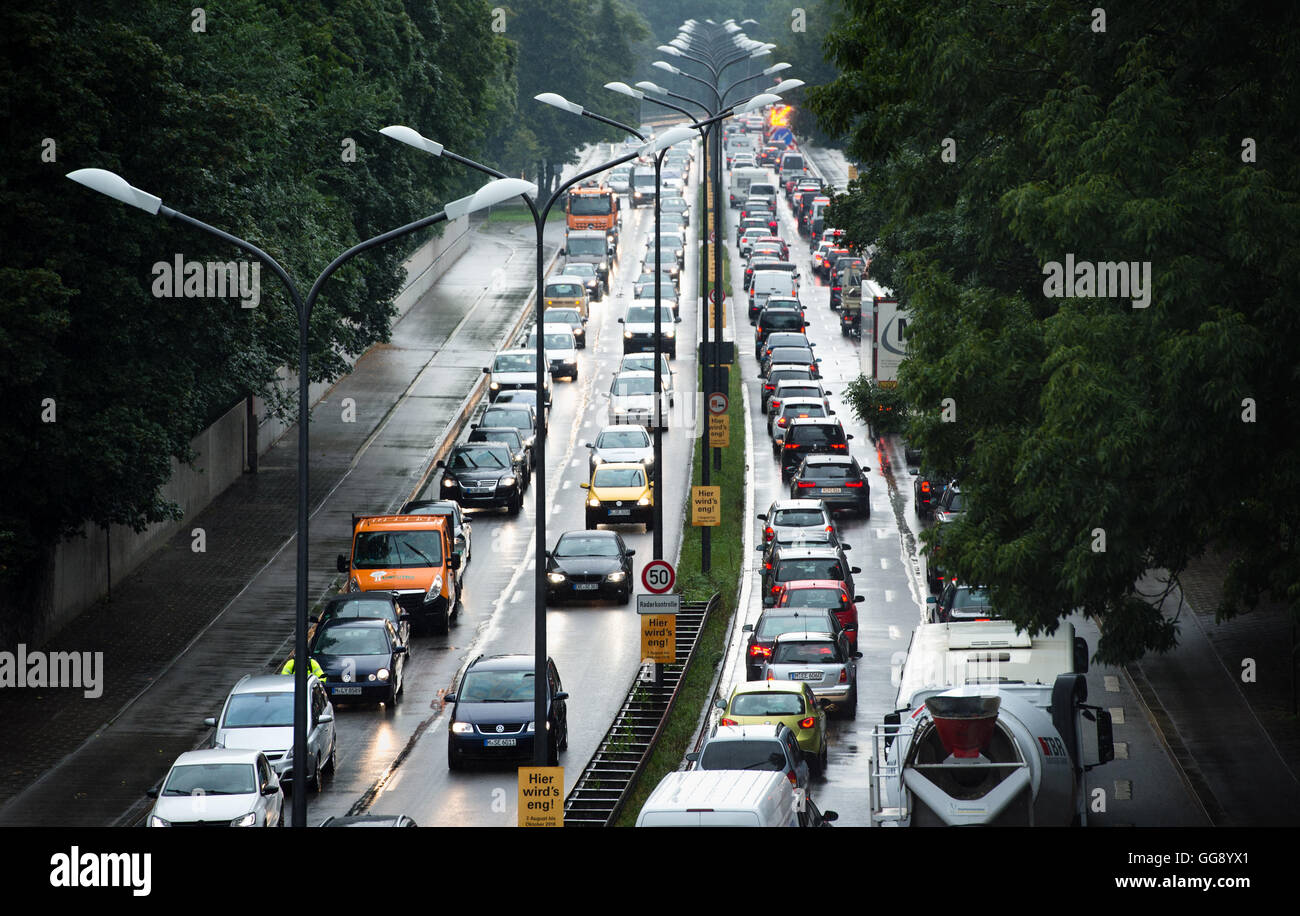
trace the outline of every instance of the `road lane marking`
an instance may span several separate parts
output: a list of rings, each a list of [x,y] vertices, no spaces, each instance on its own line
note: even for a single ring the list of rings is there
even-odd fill
[[[898,640],[902,638],[902,634],[899,628],[894,625],[890,625],[888,629],[889,633],[889,638],[892,640]]]
[[[1105,690],[1108,692],[1116,693],[1120,692],[1119,680],[1117,676],[1107,675],[1103,678]]]

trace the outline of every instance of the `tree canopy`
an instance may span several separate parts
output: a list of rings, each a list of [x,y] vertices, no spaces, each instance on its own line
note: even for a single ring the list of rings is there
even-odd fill
[[[1300,560],[1293,509],[1300,504],[1300,443],[1296,433],[1300,278],[1297,135],[1298,10],[1233,0],[1175,5],[1144,0],[1101,11],[1053,0],[1022,4],[954,4],[932,0],[847,0],[847,16],[827,41],[839,77],[807,96],[826,129],[845,136],[863,172],[828,214],[858,244],[876,242],[872,276],[896,291],[912,315],[909,358],[900,369],[900,389],[911,410],[909,437],[935,466],[957,471],[970,510],[942,531],[947,566],[964,581],[987,583],[998,606],[1027,627],[1051,629],[1076,609],[1101,621],[1100,660],[1114,662],[1173,646],[1177,629],[1137,587],[1151,569],[1178,574],[1210,545],[1234,551],[1219,615],[1229,616],[1270,597],[1300,609]],[[1045,270],[1068,262],[1150,264],[1149,305],[1135,308],[1133,290],[1053,289]]]

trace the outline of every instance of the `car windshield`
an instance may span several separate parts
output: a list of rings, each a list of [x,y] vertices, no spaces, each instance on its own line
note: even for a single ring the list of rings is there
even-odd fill
[[[801,527],[823,526],[828,524],[822,512],[817,509],[803,508],[777,510],[769,519],[769,523],[774,526],[792,527],[796,526]]]
[[[792,558],[782,560],[778,565],[776,581],[781,582],[804,580],[844,580],[843,571],[838,560],[831,558]]]
[[[608,557],[615,557],[619,555],[618,546],[613,538],[577,535],[561,537],[553,553],[556,557],[587,557],[591,556]]]
[[[369,618],[382,618],[395,619],[391,603],[385,600],[364,600],[352,599],[338,602],[328,607],[322,615],[321,624],[334,619]]]
[[[293,693],[289,691],[268,693],[239,693],[232,695],[226,709],[222,724],[222,728],[289,727],[293,725]]]
[[[741,741],[714,740],[706,744],[698,763],[699,770],[758,770],[785,771],[787,762],[778,741],[749,739]]]
[[[756,637],[766,640],[773,640],[776,636],[787,633],[825,630],[829,625],[829,618],[814,618],[807,614],[791,615],[776,615],[764,614],[761,618],[755,632]]]
[[[611,211],[612,204],[609,195],[569,195],[569,213],[576,215],[608,215]]]
[[[633,306],[628,309],[625,323],[636,323],[653,324],[655,319],[655,310],[653,306]],[[661,323],[673,323],[673,313],[670,307],[661,306]]]
[[[818,404],[801,404],[791,405],[787,403],[782,408],[782,417],[787,419],[794,418],[822,418],[826,416],[824,405]]]
[[[176,766],[172,770],[160,795],[169,797],[215,795],[245,795],[256,793],[255,767],[251,764],[239,763],[220,764],[197,764]]]
[[[838,589],[818,588],[788,589],[781,606],[801,608],[840,608],[843,603],[843,593]]]
[[[615,379],[613,386],[613,394],[617,396],[652,395],[654,388],[654,377],[632,377],[620,376]]]
[[[607,243],[603,236],[599,237],[586,238],[570,236],[567,242],[566,249],[568,255],[593,256],[605,256],[607,249]]]
[[[653,371],[654,359],[653,354],[630,354],[625,356],[620,368],[626,370]],[[661,375],[669,376],[670,370],[667,361],[667,356],[661,354]]]
[[[765,692],[763,693],[742,693],[733,697],[728,713],[735,716],[776,716],[799,715],[804,712],[803,698],[797,694],[789,693]]]
[[[798,426],[792,426],[791,433],[787,435],[788,441],[793,441],[802,445],[824,445],[835,444],[844,442],[844,437],[841,429],[837,425],[823,424],[809,424]],[[790,435],[794,436],[794,440],[788,440]]]
[[[653,189],[656,185],[656,179],[653,172],[637,172],[633,174],[632,183],[632,187]]]
[[[544,345],[547,350],[560,350],[575,349],[575,343],[571,334],[567,332],[561,333],[544,333]],[[525,346],[536,347],[537,336],[535,332],[530,332]]]
[[[376,626],[339,626],[328,628],[318,636],[313,651],[313,655],[328,656],[387,655],[390,651],[386,631]]]
[[[802,347],[781,346],[772,348],[768,359],[774,363],[811,363],[813,359],[812,351]]]
[[[535,354],[520,354],[501,354],[494,359],[493,372],[515,372],[536,371],[536,359]]]
[[[661,210],[683,211],[686,207],[686,201],[681,198],[669,197],[663,199],[661,203]]]
[[[776,347],[795,346],[806,348],[806,335],[800,332],[782,332],[769,334],[766,346],[770,349],[775,349]]]
[[[481,670],[468,672],[457,696],[457,702],[480,702],[484,703],[533,701],[535,680],[533,671],[503,671]]]
[[[584,288],[581,284],[573,283],[560,283],[556,284],[548,284],[545,290],[545,296],[551,298],[577,298],[581,296]]]
[[[436,530],[404,530],[400,531],[379,531],[363,532],[357,535],[354,551],[353,566],[358,569],[421,568],[442,565],[441,532]]]
[[[587,262],[579,262],[571,265],[566,265],[564,272],[572,276],[586,278],[596,276],[596,269],[595,265]]]
[[[774,649],[772,660],[774,664],[825,664],[842,662],[835,644],[824,642],[795,642],[786,644],[778,644]]]
[[[488,446],[480,447],[466,447],[457,450],[449,465],[452,470],[499,469],[509,467],[509,461],[499,448]]]
[[[774,331],[801,327],[803,319],[797,311],[776,314],[766,313],[763,317],[761,328]]]
[[[505,441],[512,449],[518,449],[522,444],[522,439],[518,430],[512,427],[506,427],[488,428],[480,427],[472,432],[469,441]]]
[[[598,467],[593,476],[592,486],[598,488],[637,487],[645,487],[645,476],[643,470],[639,468],[620,468]]]
[[[953,610],[962,610],[971,611],[988,609],[992,603],[986,588],[958,588],[954,596],[953,605]]]
[[[547,322],[566,323],[572,325],[577,325],[581,323],[581,317],[576,309],[548,309],[544,312],[544,316]]]
[[[856,479],[859,475],[852,473],[852,467],[845,465],[831,464],[827,465],[811,465],[806,467],[801,476],[808,479],[821,480],[833,480]]]
[[[528,411],[524,409],[511,410],[507,409],[490,409],[484,413],[480,426],[507,426],[527,430],[532,428],[532,420]]]
[[[607,449],[616,448],[645,448],[650,446],[649,437],[644,428],[636,427],[631,429],[602,432],[596,443],[597,448]]]

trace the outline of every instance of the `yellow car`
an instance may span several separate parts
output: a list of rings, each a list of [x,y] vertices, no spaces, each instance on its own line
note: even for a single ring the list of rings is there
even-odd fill
[[[810,768],[814,774],[824,772],[827,760],[827,714],[805,681],[748,681],[734,688],[729,701],[717,700],[717,707],[723,711],[718,725],[785,724],[794,732],[801,750],[810,763]]]
[[[652,486],[645,466],[639,463],[608,463],[595,468],[590,483],[581,483],[581,487],[588,491],[586,503],[586,529],[593,529],[602,523],[617,524],[629,524],[644,523],[648,532],[654,529],[654,500]]]
[[[589,318],[589,299],[583,278],[574,276],[561,275],[548,278],[543,288],[544,308],[577,308],[583,319]]]

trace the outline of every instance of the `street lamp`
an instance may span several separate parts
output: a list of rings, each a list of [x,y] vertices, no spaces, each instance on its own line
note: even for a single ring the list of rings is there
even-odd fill
[[[542,687],[546,682],[547,641],[546,636],[546,504],[545,466],[546,429],[544,423],[539,423],[536,430],[535,451],[536,494],[535,561],[534,677],[536,686],[534,702],[534,763],[538,766],[549,765],[547,748],[541,737],[547,721],[546,692]],[[544,388],[543,373],[548,370],[541,330],[544,324],[544,228],[550,210],[568,188],[588,178],[641,156],[655,154],[690,136],[690,130],[683,128],[673,128],[651,138],[636,150],[580,173],[560,185],[540,210],[532,198],[524,196],[533,216],[536,241],[536,282],[537,366],[536,385],[539,392]],[[411,128],[391,125],[380,130],[384,135],[434,155],[445,157],[490,175],[502,176],[499,171],[448,151],[442,145],[423,137]],[[582,107],[556,96],[567,110]]]
[[[357,244],[335,258],[315,280],[305,300],[287,271],[271,256],[253,244],[162,204],[160,198],[134,187],[113,172],[92,168],[73,171],[66,176],[79,184],[151,214],[167,217],[201,230],[246,251],[264,263],[285,284],[299,317],[298,492],[296,608],[293,773],[293,827],[306,827],[306,732],[308,656],[306,639],[307,613],[309,462],[309,336],[311,311],[325,281],[347,261],[364,251],[423,228],[476,211],[521,194],[536,193],[536,186],[520,179],[505,178],[488,183],[472,195],[448,203],[442,211]]]

